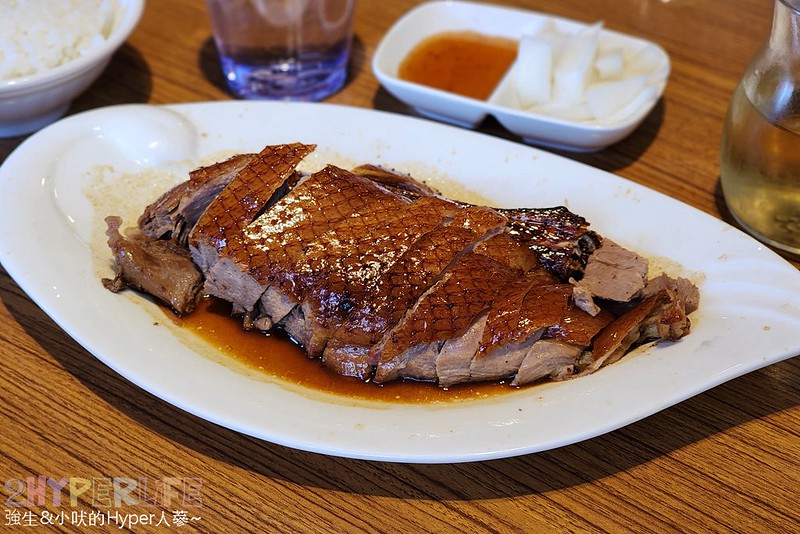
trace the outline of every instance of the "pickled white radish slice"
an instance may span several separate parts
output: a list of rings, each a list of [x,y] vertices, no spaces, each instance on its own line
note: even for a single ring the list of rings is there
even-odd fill
[[[575,104],[581,101],[585,89],[589,82],[597,47],[598,39],[602,23],[597,23],[582,30],[564,41],[562,47],[555,51],[553,81],[553,99],[563,105]]]
[[[624,69],[624,56],[621,49],[613,49],[602,52],[598,52],[597,57],[594,63],[594,68],[598,78],[602,80],[620,79],[623,75]]]
[[[645,88],[647,81],[647,76],[641,75],[617,81],[603,82],[595,83],[588,88],[585,94],[586,102],[594,117],[601,120],[609,117],[635,99],[640,92]]]
[[[523,36],[520,41],[517,55],[516,82],[517,96],[522,107],[527,108],[550,101],[552,97],[552,84],[553,44],[549,39],[545,39],[535,36]]]
[[[661,54],[654,46],[645,46],[626,61],[625,70],[625,76],[633,76],[641,74],[650,74],[656,72],[662,60]]]
[[[635,49],[621,47],[612,40],[601,37],[602,21],[574,33],[563,31],[551,20],[535,34],[521,36],[513,80],[520,109],[568,120],[614,122],[638,109],[643,100],[651,99],[657,90],[648,83],[654,80],[663,62],[663,56],[656,46],[648,45]]]

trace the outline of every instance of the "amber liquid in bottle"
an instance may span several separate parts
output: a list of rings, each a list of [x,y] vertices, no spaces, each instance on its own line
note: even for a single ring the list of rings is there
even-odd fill
[[[721,180],[725,199],[733,215],[746,230],[765,243],[796,255],[800,255],[800,113],[768,118],[753,105],[740,83],[732,99],[724,127],[721,146]]]

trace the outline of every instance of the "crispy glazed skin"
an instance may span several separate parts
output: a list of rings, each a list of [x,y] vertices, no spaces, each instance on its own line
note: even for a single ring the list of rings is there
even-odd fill
[[[199,219],[189,237],[189,244],[196,248],[207,246],[213,248],[220,254],[225,250],[230,249],[232,255],[236,255],[235,244],[239,242],[244,228],[249,225],[266,204],[294,173],[296,167],[303,158],[314,150],[315,146],[296,143],[287,145],[269,146],[249,161],[211,203]]]
[[[380,341],[384,334],[398,322],[424,291],[433,285],[450,264],[481,240],[502,230],[506,219],[487,208],[472,207],[458,210],[452,219],[429,232],[420,239],[377,279],[371,298],[360,303],[336,333],[325,352],[325,364],[346,374],[348,369],[357,370],[356,377],[368,373],[377,362],[375,351],[370,358],[369,350]]]
[[[240,154],[220,162],[191,171],[188,180],[169,190],[147,207],[137,222],[145,236],[155,239],[171,239],[183,246],[187,245],[188,235],[208,206],[241,170],[245,166],[254,158],[255,154]]]
[[[584,375],[615,361],[636,345],[651,339],[677,339],[690,331],[686,313],[698,306],[697,288],[687,280],[664,277],[646,281],[646,260],[612,242],[604,249],[599,236],[590,231],[586,220],[562,207],[539,209],[495,209],[451,201],[412,177],[372,165],[359,166],[352,172],[331,165],[304,177],[295,168],[315,146],[296,143],[266,147],[260,154],[246,154],[194,171],[188,180],[161,196],[138,220],[145,238],[126,241],[109,222],[109,244],[116,253],[118,272],[134,273],[105,283],[114,291],[130,285],[170,302],[191,302],[202,280],[206,292],[231,302],[247,328],[283,328],[312,356],[322,356],[324,364],[341,374],[382,382],[404,378],[434,380],[444,387],[467,381],[511,378],[518,385],[548,377],[558,379]],[[132,278],[161,262],[166,266],[188,261],[185,247],[187,241],[196,283],[182,284],[191,278],[178,276],[169,291],[151,282],[162,275]],[[635,290],[619,291],[619,274],[637,281]],[[608,307],[608,301],[631,301]]]
[[[418,346],[445,341],[465,333],[477,316],[486,309],[509,280],[519,275],[519,271],[486,256],[470,252],[462,257],[450,268],[441,281],[421,297],[411,310],[393,330],[385,336],[385,342],[373,349],[374,359],[379,361],[375,376],[376,382],[384,382],[402,376],[402,369],[407,363],[404,357],[410,351]]]
[[[303,158],[313,150],[315,146],[296,143],[265,148],[245,166],[207,208],[189,235],[189,246],[193,259],[205,274],[205,289],[208,294],[233,302],[235,310],[251,311],[265,288],[246,274],[249,267],[251,254],[242,232],[259,213],[287,191],[290,183],[296,178],[295,168]]]

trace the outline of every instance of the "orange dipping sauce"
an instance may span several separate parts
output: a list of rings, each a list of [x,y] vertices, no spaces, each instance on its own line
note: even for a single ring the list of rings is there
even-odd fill
[[[241,319],[230,316],[231,305],[215,298],[204,298],[198,305],[195,311],[178,319],[180,326],[191,331],[230,357],[254,370],[285,381],[315,390],[351,398],[398,403],[420,403],[447,402],[483,398],[516,391],[514,387],[499,383],[466,384],[444,389],[432,383],[401,381],[380,385],[342,376],[325,368],[319,360],[310,358],[287,336],[280,333],[266,333],[243,330]]]
[[[417,45],[401,62],[398,74],[401,79],[477,99],[487,100],[516,58],[518,42],[512,39],[485,35],[469,31],[439,33],[427,38]]]

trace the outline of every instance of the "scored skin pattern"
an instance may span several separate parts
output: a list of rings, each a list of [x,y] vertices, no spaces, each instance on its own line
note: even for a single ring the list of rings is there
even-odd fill
[[[442,272],[458,255],[488,232],[504,224],[506,220],[491,209],[469,207],[460,210],[449,224],[436,228],[424,236],[389,269],[383,273],[375,285],[374,295],[369,302],[362,303],[351,315],[337,333],[334,342],[369,347],[378,342],[386,331],[397,323],[423,292],[431,286]]]
[[[514,240],[514,246],[523,245],[530,252],[529,257],[534,257],[536,262],[541,258],[542,265],[564,281],[581,273],[590,253],[599,245],[600,237],[588,229],[589,225],[585,219],[562,206],[547,208],[492,208],[507,219],[507,224],[510,240]],[[371,178],[394,190],[403,190],[401,194],[413,196],[438,194],[435,190],[410,176],[377,166],[368,164],[355,168],[354,172]],[[461,203],[465,207],[470,205]]]
[[[368,180],[359,178],[344,170],[333,166],[328,166],[299,184],[273,207],[257,219],[245,230],[241,250],[236,250],[236,259],[249,266],[249,274],[262,284],[272,284],[298,302],[304,300],[309,286],[300,276],[308,273],[308,267],[302,274],[297,268],[305,263],[308,247],[316,242],[338,224],[353,217],[357,218],[372,213],[392,211],[410,202],[406,199],[391,193]]]
[[[260,283],[273,285],[295,302],[303,304],[304,319],[309,336],[305,348],[313,357],[321,354],[327,342],[358,301],[366,300],[371,294],[371,287],[378,275],[422,235],[441,223],[443,216],[459,208],[455,204],[439,198],[427,197],[413,203],[406,198],[391,192],[369,180],[333,166],[329,166],[300,184],[269,211],[247,228],[242,249],[249,256],[250,274]]]
[[[398,217],[399,226],[384,225],[384,242],[369,233],[383,221],[381,214],[390,213],[407,204],[409,200],[372,183],[353,188],[341,187],[342,183],[351,184],[354,174],[331,166],[321,174],[341,183],[334,187],[319,187],[325,180],[307,180],[299,185],[257,221],[249,224],[272,196],[294,172],[295,165],[314,148],[297,144],[265,148],[228,186],[198,223],[194,239],[205,239],[223,255],[243,267],[261,284],[273,284],[299,303],[306,301],[311,305],[303,307],[308,319],[329,331],[328,337],[344,322],[352,309],[369,301],[375,295],[373,307],[383,314],[384,324],[365,333],[371,343],[404,315],[408,308],[433,283],[405,261],[403,272],[388,270],[431,226],[395,236],[406,245],[392,251],[389,238],[418,220]],[[444,308],[432,306],[434,321],[420,331],[414,323],[414,313],[392,336],[383,352],[394,350],[404,330],[411,331],[413,341],[436,330],[463,333],[477,314],[492,302],[474,298],[469,302],[477,309],[465,314],[455,311],[466,306],[453,301],[470,291],[463,288],[465,284],[481,285],[481,276],[442,285],[436,292],[454,288],[459,291]],[[483,263],[495,259],[487,271],[504,263],[512,270],[526,271],[535,264],[536,256],[506,234],[500,238],[487,240],[476,247]],[[480,351],[487,352],[497,345],[499,331],[512,332],[512,322],[491,324],[483,333],[494,341],[483,340]],[[517,316],[516,323],[530,326],[530,319]],[[491,276],[490,285],[511,276]],[[453,336],[433,333],[435,340],[447,339]],[[317,191],[302,191],[305,183],[311,190],[316,183]],[[390,275],[385,281],[379,276],[385,272]],[[564,336],[569,332],[563,328],[557,332]],[[429,203],[436,198],[422,196]],[[405,307],[397,306],[405,297]],[[446,265],[436,270],[435,278]],[[364,194],[365,188],[375,194]]]
[[[568,306],[559,322],[549,328],[545,337],[580,347],[590,347],[596,335],[612,322],[615,317],[609,310],[603,308],[595,317],[578,308],[570,299]]]
[[[507,303],[501,301],[496,303],[497,309],[501,311],[494,315],[490,314],[475,358],[487,357],[494,349],[523,342],[540,329],[548,328],[562,320],[568,305],[572,292],[571,286],[567,284],[552,284],[542,285],[535,281],[528,289],[521,300],[517,297],[510,299],[513,303],[518,305],[517,313],[503,313],[508,311]]]
[[[191,230],[205,209],[237,173],[253,158],[256,154],[241,154],[213,164],[190,171],[189,179],[168,190],[146,208],[137,221],[139,228],[148,236],[156,239],[171,238],[184,246]]]
[[[410,348],[423,344],[450,339],[463,334],[478,314],[487,308],[505,285],[521,274],[519,270],[512,268],[486,256],[470,252],[462,257],[455,263],[441,283],[425,294],[401,324],[391,332],[380,356],[380,365],[387,364]]]
[[[555,283],[555,278],[542,268],[536,266],[521,276],[509,283],[493,302],[487,316],[487,320],[479,347],[478,355],[485,354],[504,344],[509,344],[521,341],[529,335],[531,331],[521,332],[517,331],[525,318],[524,301],[529,292],[534,286]]]
[[[261,156],[261,154],[255,154],[250,153],[235,155],[226,160],[219,162],[190,171],[187,186],[189,191],[193,191],[205,185],[219,176],[243,167],[255,157]]]
[[[526,272],[540,265],[537,256],[526,247],[521,245],[508,233],[504,233],[478,244],[475,248],[476,253],[492,258],[499,262],[524,272]]]
[[[348,219],[320,239],[307,251],[305,264],[298,270],[301,283],[313,285],[308,300],[319,325],[327,328],[338,327],[357,304],[367,302],[378,294],[377,282],[381,274],[389,268],[416,242],[424,235],[440,224],[444,218],[458,209],[457,205],[436,197],[423,197],[391,215],[382,210],[376,213],[380,217],[361,217]]]
[[[375,281],[386,268],[394,263],[400,255],[425,233],[440,223],[445,215],[458,207],[453,204],[434,198],[425,198],[403,209],[402,223],[392,219],[388,225],[374,224],[366,234],[360,234],[353,243],[350,239],[334,240],[337,246],[328,248],[328,261],[303,304],[306,322],[312,333],[307,349],[313,355],[321,355],[329,340],[358,303],[368,302],[375,293]],[[325,361],[338,367],[345,362]],[[350,246],[342,247],[342,240]],[[358,375],[367,370],[358,371],[353,368]],[[332,249],[343,254],[330,253]],[[335,229],[341,231],[341,225]]]
[[[589,347],[595,335],[613,320],[613,315],[606,309],[594,317],[575,306],[571,301],[572,285],[560,284],[561,288],[552,290],[555,294],[549,294],[552,308],[545,306],[546,301],[540,302],[538,307],[530,307],[535,302],[530,300],[529,292],[538,286],[558,284],[557,278],[540,265],[537,256],[526,247],[520,247],[515,239],[504,233],[475,247],[477,252],[505,262],[526,272],[525,276],[513,282],[495,302],[489,314],[476,358],[485,357],[495,349],[523,340],[539,328],[549,328],[543,337],[551,338],[580,347]]]
[[[277,190],[286,182],[302,159],[315,149],[314,145],[294,143],[267,147],[253,158],[233,179],[208,207],[198,221],[190,236],[190,243],[196,247],[203,243],[211,245],[220,254],[240,240],[242,230],[248,225]]]

